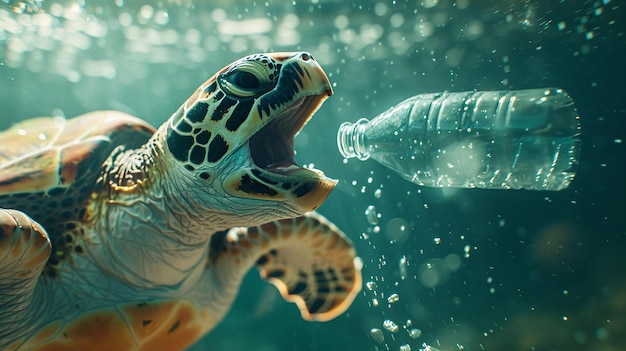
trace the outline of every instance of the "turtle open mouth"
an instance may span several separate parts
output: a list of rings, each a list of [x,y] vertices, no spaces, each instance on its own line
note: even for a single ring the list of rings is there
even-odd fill
[[[311,176],[313,172],[318,177],[323,175],[322,171],[311,169],[306,169],[298,166],[295,160],[294,137],[298,133],[317,110],[325,99],[333,93],[330,89],[321,94],[302,97],[289,106],[265,126],[252,136],[249,140],[250,158],[256,166],[273,173],[283,175],[295,175],[294,172],[306,172]]]

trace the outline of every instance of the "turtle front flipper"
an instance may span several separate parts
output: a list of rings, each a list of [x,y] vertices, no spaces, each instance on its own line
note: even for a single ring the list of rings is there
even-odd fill
[[[315,321],[325,321],[335,318],[348,308],[360,290],[362,281],[360,269],[361,264],[357,257],[351,242],[337,227],[318,214],[308,213],[301,217],[276,221],[259,226],[247,228],[233,228],[226,235],[225,253],[236,260],[245,261],[251,256],[256,260],[256,265],[262,276],[276,286],[284,298],[298,306],[304,319]]]
[[[15,335],[15,328],[24,321],[35,285],[49,257],[51,249],[51,243],[45,230],[35,221],[20,211],[5,209],[0,209],[0,322],[0,349],[3,345],[3,338],[13,339]],[[5,328],[13,328],[6,331]]]

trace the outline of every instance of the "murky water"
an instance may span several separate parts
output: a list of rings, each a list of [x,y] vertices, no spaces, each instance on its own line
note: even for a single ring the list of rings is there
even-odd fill
[[[622,82],[626,74],[622,59],[626,45],[624,3],[616,0],[580,1],[485,1],[481,0],[367,1],[256,1],[245,5],[235,1],[65,1],[23,2],[0,0],[0,129],[17,121],[40,115],[72,116],[98,109],[116,109],[135,114],[157,125],[169,117],[197,86],[225,64],[252,52],[307,50],[324,66],[336,90],[295,141],[300,164],[313,164],[341,182],[320,211],[351,236],[364,263],[364,289],[346,314],[328,323],[302,322],[296,307],[283,301],[273,288],[251,271],[229,316],[192,350],[520,350],[622,350],[626,342],[623,332],[626,313],[624,201],[626,91]],[[568,190],[556,193],[422,188],[406,181],[374,162],[344,161],[336,150],[335,133],[342,121],[374,116],[410,96],[425,92],[537,88],[557,85],[567,90],[576,102],[583,122],[582,153],[578,175]]]

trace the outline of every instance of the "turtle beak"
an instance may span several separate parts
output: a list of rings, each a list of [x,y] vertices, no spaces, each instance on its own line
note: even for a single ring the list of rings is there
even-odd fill
[[[294,138],[326,99],[333,94],[331,85],[325,73],[309,53],[274,53],[269,55],[282,64],[279,80],[275,88],[258,99],[255,118],[270,121],[249,138],[249,157],[254,167],[240,170],[227,179],[229,183],[224,186],[231,194],[239,197],[256,198],[286,201],[297,208],[298,212],[308,212],[320,206],[337,184],[337,181],[326,177],[322,171],[311,168],[303,168],[295,162]]]

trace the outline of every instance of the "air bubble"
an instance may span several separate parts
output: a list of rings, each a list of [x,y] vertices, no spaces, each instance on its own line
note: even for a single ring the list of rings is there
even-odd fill
[[[416,339],[420,337],[422,333],[420,329],[415,328],[408,330],[409,335],[412,339]]]
[[[378,199],[379,198],[381,198],[382,192],[383,191],[379,188],[377,189],[376,189],[374,193],[374,197]]]
[[[398,294],[395,293],[391,295],[387,298],[388,303],[391,304],[392,304],[399,301],[400,299]]]
[[[140,9],[138,14],[137,15],[137,22],[143,25],[147,24],[154,14],[154,8],[148,5],[143,5]]]
[[[366,284],[366,286],[368,290],[372,291],[377,289],[377,285],[376,283],[372,281],[368,281]]]
[[[407,229],[408,224],[406,220],[402,218],[394,218],[388,221],[386,225],[385,232],[388,238],[389,239],[396,242],[401,243],[405,242],[408,238],[409,233]]]
[[[458,270],[461,266],[461,259],[458,255],[454,254],[448,254],[444,259],[444,261],[450,271],[454,271]]]
[[[383,328],[390,332],[395,333],[399,330],[399,326],[398,328],[397,324],[390,320],[385,320],[383,323]]]
[[[407,276],[407,271],[408,261],[406,257],[406,256],[403,255],[400,259],[399,262],[399,268],[400,276],[401,280],[405,280]]]
[[[604,341],[608,339],[609,335],[609,332],[604,328],[600,327],[596,329],[595,334],[598,339],[602,341]]]
[[[155,13],[154,18],[155,23],[159,24],[160,25],[164,25],[168,24],[169,20],[169,13],[163,10],[159,10]]]
[[[470,245],[465,245],[464,248],[464,258],[469,258],[470,256],[470,251],[471,249]]]
[[[384,336],[382,330],[377,328],[373,328],[370,330],[370,334],[373,339],[379,343],[382,344],[384,343]]]
[[[377,225],[379,216],[374,205],[369,205],[365,211],[365,213],[368,223],[372,225]]]

